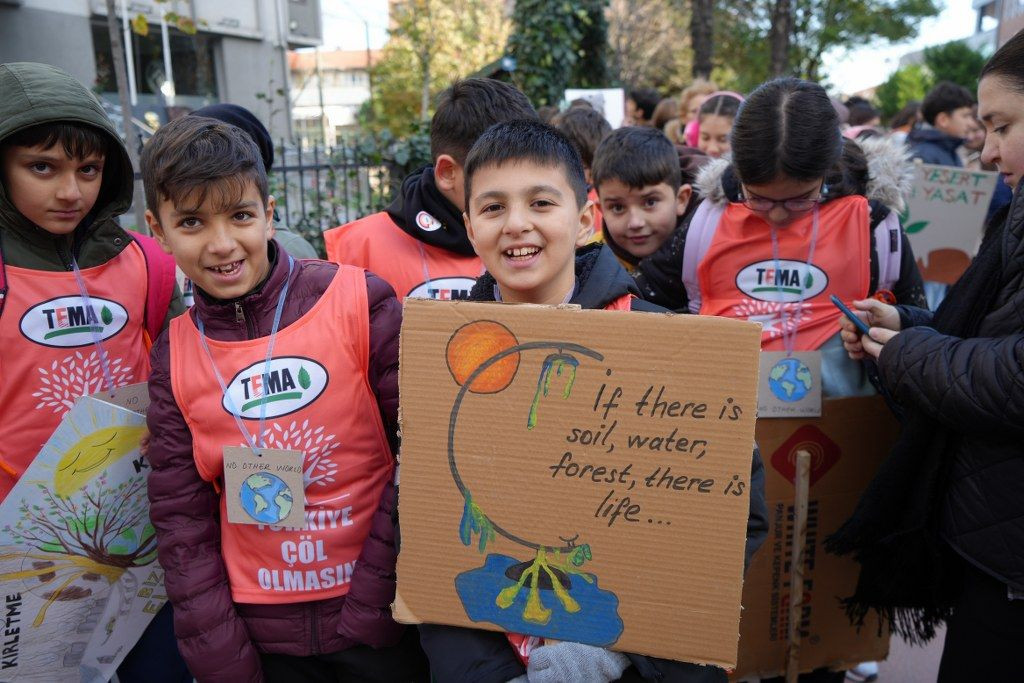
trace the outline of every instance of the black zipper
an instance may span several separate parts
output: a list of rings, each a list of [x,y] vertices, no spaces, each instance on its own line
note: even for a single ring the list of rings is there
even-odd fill
[[[257,332],[253,324],[245,314],[241,300],[234,301],[236,322],[240,324],[245,324],[247,333],[247,339],[254,339],[258,337]]]
[[[55,240],[55,249],[59,259],[66,271],[72,271],[73,269],[71,262],[70,254],[62,248],[61,239],[62,238],[58,237]]]
[[[318,603],[314,601],[311,605],[311,625],[312,647],[311,654],[315,655],[320,654],[320,649],[319,634]]]

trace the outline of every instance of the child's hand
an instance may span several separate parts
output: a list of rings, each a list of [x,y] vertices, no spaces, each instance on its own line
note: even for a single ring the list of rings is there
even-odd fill
[[[139,449],[140,455],[147,457],[151,439],[150,433],[147,430],[144,434],[140,440],[140,444]]]
[[[542,646],[532,651],[529,658],[528,675],[530,683],[565,683],[575,681],[591,683],[606,683],[619,679],[630,663],[625,655],[597,647],[569,642],[562,642],[557,644]]]
[[[890,330],[898,332],[901,328],[899,313],[895,307],[871,298],[864,300],[854,300],[853,308],[858,317],[874,328],[881,328],[874,339],[883,342],[892,336],[888,334],[882,335],[881,333]],[[879,348],[873,353],[868,352],[862,342],[861,333],[844,314],[840,319],[840,334],[843,344],[851,359],[858,360],[863,359],[867,354],[876,358],[882,347],[878,344],[874,344]]]

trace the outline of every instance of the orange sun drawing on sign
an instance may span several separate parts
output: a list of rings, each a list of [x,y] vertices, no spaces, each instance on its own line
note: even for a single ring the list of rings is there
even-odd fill
[[[450,338],[446,350],[446,358],[449,370],[458,385],[462,386],[482,363],[496,355],[517,345],[518,341],[511,331],[502,324],[492,321],[474,321],[459,328]],[[513,381],[519,366],[520,354],[516,351],[495,362],[476,376],[469,388],[470,393],[489,394],[502,391]]]

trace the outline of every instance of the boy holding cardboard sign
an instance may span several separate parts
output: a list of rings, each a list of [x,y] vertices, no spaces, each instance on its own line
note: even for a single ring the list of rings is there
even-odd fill
[[[390,448],[397,416],[397,340],[401,311],[390,286],[362,269],[314,260],[293,261],[272,239],[274,207],[257,144],[241,129],[206,117],[187,116],[162,127],[143,150],[142,165],[150,226],[161,245],[196,286],[196,304],[160,337],[153,349],[148,422],[151,433],[149,495],[168,595],[175,607],[175,633],[192,673],[202,681],[323,680],[356,676],[369,681],[422,680],[426,666],[414,632],[391,621],[388,607],[394,594],[393,458]]]
[[[472,148],[465,165],[466,231],[486,269],[469,296],[472,300],[556,305],[570,302],[588,309],[655,312],[664,310],[637,298],[637,288],[607,246],[597,244],[575,251],[590,236],[595,208],[586,198],[587,189],[580,157],[566,137],[551,127],[535,121],[514,121],[490,127]],[[725,681],[723,669],[616,652],[597,647],[569,642],[544,645],[535,637],[455,627],[423,624],[420,629],[422,642],[430,660],[434,677],[440,682],[469,680],[502,683],[508,681],[609,681],[618,680]],[[764,469],[755,449],[751,480],[751,499],[746,550],[747,561],[764,539],[767,522],[763,493]]]

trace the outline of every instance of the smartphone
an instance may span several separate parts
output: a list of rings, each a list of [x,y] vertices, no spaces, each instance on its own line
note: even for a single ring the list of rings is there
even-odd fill
[[[830,300],[856,327],[863,335],[868,335],[870,327],[862,320],[835,295],[831,295]]]

